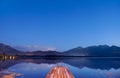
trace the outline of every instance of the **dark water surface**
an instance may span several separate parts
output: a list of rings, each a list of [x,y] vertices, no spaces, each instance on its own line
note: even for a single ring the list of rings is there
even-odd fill
[[[57,74],[58,76],[62,76],[62,74],[73,75],[74,77],[75,78],[120,78],[120,58],[63,58],[61,59],[26,59],[12,60],[8,60],[0,61],[0,78],[48,78],[48,75]],[[58,69],[59,74],[56,73],[56,72]],[[66,78],[74,78],[70,76]],[[66,69],[67,69],[69,73],[67,73]],[[50,71],[53,70],[53,71],[51,74]],[[55,69],[56,71],[54,71],[54,67]],[[61,71],[62,73],[59,72]],[[50,78],[52,78],[51,76]],[[65,78],[64,76],[63,78]]]

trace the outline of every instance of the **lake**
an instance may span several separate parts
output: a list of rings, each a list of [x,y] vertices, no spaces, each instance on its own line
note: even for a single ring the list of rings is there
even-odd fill
[[[26,59],[8,60],[1,60],[0,63],[0,78],[120,78],[120,58],[107,58],[87,57],[75,57],[71,58],[62,58],[56,59],[52,58],[40,59]]]

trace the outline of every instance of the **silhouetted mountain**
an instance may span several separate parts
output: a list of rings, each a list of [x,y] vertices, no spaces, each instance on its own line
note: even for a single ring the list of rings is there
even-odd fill
[[[64,52],[64,55],[77,56],[120,56],[120,47],[114,46],[102,45],[98,45],[100,46],[92,46],[84,48],[79,47],[77,48],[72,49]]]
[[[120,58],[120,47],[114,46],[103,45],[95,46],[85,47],[87,48],[78,47],[64,52],[50,51],[39,51],[27,52],[23,52],[15,49],[7,45],[0,43],[0,54],[4,53],[9,54],[16,55],[14,54],[24,55],[22,54],[26,55],[30,55],[34,56],[32,55],[37,56],[93,56],[104,57],[102,56],[106,57],[104,56],[108,57],[107,56],[111,57],[115,57],[119,56]]]
[[[39,51],[27,52],[23,52],[15,49],[10,46],[6,45],[2,43],[0,43],[0,54],[5,53],[6,54],[13,55],[17,54],[22,55],[31,55],[44,56],[54,56],[52,55],[56,56],[62,54],[60,52],[52,51]]]
[[[24,54],[24,53],[13,48],[7,45],[0,43],[0,54],[4,53],[7,54],[12,55],[19,54],[20,55]]]
[[[56,51],[35,51],[26,53],[27,55],[31,55],[44,56],[51,56],[55,55],[53,56],[61,55],[61,53]]]

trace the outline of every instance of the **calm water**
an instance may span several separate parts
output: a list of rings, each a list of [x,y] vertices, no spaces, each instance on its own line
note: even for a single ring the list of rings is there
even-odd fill
[[[10,60],[0,61],[0,78],[46,78],[48,74],[52,70],[56,67],[61,67],[61,70],[62,68],[65,75],[64,67],[65,68],[69,70],[67,71],[71,72],[68,74],[72,74],[75,78],[120,78],[120,58],[66,58],[62,59],[24,59],[14,60]],[[61,75],[64,73],[59,74]],[[55,72],[54,74],[56,74]]]

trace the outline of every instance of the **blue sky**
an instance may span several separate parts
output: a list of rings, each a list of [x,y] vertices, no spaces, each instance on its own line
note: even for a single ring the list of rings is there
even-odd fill
[[[28,45],[34,46],[58,48],[56,49],[61,51],[65,50],[79,46],[84,46],[82,47],[93,45],[105,44],[112,45],[116,45],[120,46],[120,34],[119,36],[120,30],[120,0],[0,0],[0,41],[1,43],[5,43],[14,46],[30,46]]]

